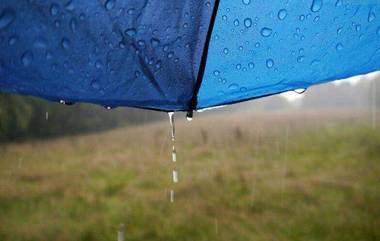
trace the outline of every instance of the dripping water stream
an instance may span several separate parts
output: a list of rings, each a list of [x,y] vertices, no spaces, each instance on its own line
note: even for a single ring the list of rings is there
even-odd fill
[[[171,130],[172,151],[172,163],[173,167],[172,172],[172,186],[169,193],[170,198],[170,202],[172,203],[174,202],[175,194],[174,186],[179,180],[179,174],[177,170],[176,171],[176,166],[175,164],[177,160],[176,153],[175,140],[176,142],[175,135],[175,125],[174,112],[168,112],[169,119]]]

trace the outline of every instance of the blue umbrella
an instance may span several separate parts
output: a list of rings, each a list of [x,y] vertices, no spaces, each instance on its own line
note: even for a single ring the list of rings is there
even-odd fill
[[[173,0],[169,1],[155,0],[101,0],[97,1],[79,0],[51,1],[41,0],[0,0],[0,91],[35,96],[64,103],[85,102],[95,103],[108,107],[127,106],[168,111],[190,111],[209,107],[229,104],[297,89],[305,89],[312,85],[374,71],[380,69],[380,2],[376,0],[357,1],[329,0],[268,1],[264,0]]]

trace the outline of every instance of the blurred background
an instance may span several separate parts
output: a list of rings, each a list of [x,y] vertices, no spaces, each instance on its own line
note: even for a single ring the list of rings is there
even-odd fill
[[[176,135],[177,163],[171,163],[170,125],[166,113],[125,108],[109,110],[94,105],[82,104],[67,106],[30,97],[0,94],[0,240],[117,240],[117,232],[124,231],[126,240],[293,240],[380,240],[380,72],[310,88],[303,94],[291,92],[197,113],[192,122],[187,122],[184,113],[176,113]],[[179,183],[173,184],[171,174],[173,168],[179,171]],[[175,189],[175,201],[171,204],[168,195],[170,189]]]

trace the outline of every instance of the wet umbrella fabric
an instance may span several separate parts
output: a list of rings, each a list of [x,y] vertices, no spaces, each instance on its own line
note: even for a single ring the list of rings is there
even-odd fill
[[[70,0],[59,2],[37,0],[23,1],[19,0],[11,1],[0,0],[0,91],[37,96],[55,101],[76,102],[89,102],[111,107],[126,106],[164,110],[168,111],[197,109],[227,104],[301,88],[337,79],[370,72],[380,69],[380,4],[377,0],[361,1],[324,1],[320,0],[278,1],[229,0],[213,1],[187,0],[175,1],[132,0],[120,1],[116,0],[98,1]]]

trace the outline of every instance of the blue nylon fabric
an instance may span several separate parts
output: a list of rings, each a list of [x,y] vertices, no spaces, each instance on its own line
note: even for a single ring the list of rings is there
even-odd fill
[[[209,50],[205,73],[198,96],[198,103],[197,108],[203,108],[237,102],[269,95],[291,90],[307,88],[312,85],[374,71],[380,69],[380,1],[376,0],[357,1],[337,0],[332,1],[324,0],[288,0],[284,1],[252,0],[221,0],[214,28]]]
[[[89,102],[111,107],[128,106],[166,110],[187,110],[193,94],[201,57],[213,7],[213,3],[203,0],[173,0],[169,1],[153,0],[101,0],[97,1],[83,0],[50,1],[42,0],[0,0],[0,91],[37,96],[56,101],[63,100],[67,102]]]

